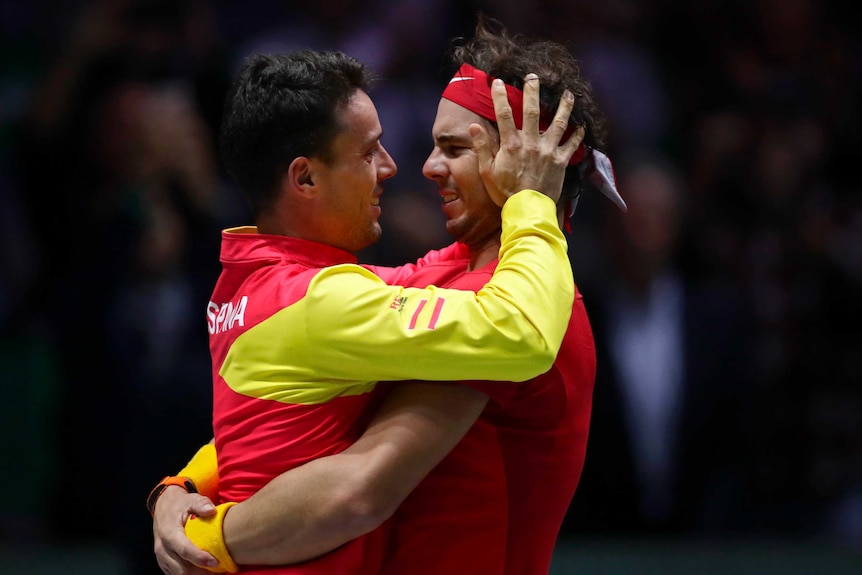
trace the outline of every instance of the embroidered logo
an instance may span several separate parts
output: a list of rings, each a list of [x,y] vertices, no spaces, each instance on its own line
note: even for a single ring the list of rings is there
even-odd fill
[[[407,300],[407,296],[397,296],[390,305],[390,309],[392,309],[401,312],[406,304]]]

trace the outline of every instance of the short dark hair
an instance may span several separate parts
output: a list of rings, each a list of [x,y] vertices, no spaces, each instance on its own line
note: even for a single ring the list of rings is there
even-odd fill
[[[366,90],[371,82],[370,74],[363,63],[340,52],[303,50],[288,55],[256,55],[246,61],[227,94],[220,132],[220,151],[226,168],[245,196],[254,216],[271,207],[282,174],[296,157],[304,156],[330,160],[332,139],[341,131],[337,114],[358,90]]]
[[[582,75],[579,63],[567,47],[557,42],[542,40],[534,40],[522,35],[510,34],[499,21],[479,14],[474,36],[470,40],[457,39],[451,50],[451,59],[456,68],[465,63],[522,90],[527,73],[536,73],[540,81],[540,104],[543,111],[553,117],[565,90],[570,90],[575,96],[574,108],[569,121],[570,125],[585,127],[584,144],[603,150],[606,136],[605,117],[596,104],[591,83]],[[580,175],[576,167],[568,167],[560,203],[574,197],[580,192]]]

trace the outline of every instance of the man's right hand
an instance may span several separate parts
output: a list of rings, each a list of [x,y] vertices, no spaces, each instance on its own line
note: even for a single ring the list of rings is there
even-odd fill
[[[566,130],[574,102],[573,95],[567,90],[561,100],[554,118],[547,130],[541,134],[539,130],[540,107],[539,98],[539,80],[535,74],[528,74],[525,79],[523,103],[523,130],[516,129],[505,86],[501,80],[495,79],[491,87],[500,138],[500,147],[495,157],[490,152],[490,138],[485,128],[477,123],[469,127],[479,164],[479,170],[489,194],[497,205],[502,206],[510,196],[524,189],[530,189],[542,192],[556,202],[561,194],[566,167],[583,139],[585,131],[579,126],[568,140],[560,146],[560,140]]]
[[[214,515],[216,510],[210,499],[197,493],[188,493],[180,486],[168,486],[159,497],[155,505],[153,519],[154,549],[159,566],[166,575],[208,575],[209,572],[194,565],[202,565],[217,566],[219,562],[209,554],[195,547],[185,535],[184,526],[191,514],[206,517]]]

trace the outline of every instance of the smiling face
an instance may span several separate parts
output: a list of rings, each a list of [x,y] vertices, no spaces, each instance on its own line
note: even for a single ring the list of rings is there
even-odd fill
[[[316,186],[320,188],[321,231],[328,244],[353,252],[363,249],[378,240],[381,234],[381,229],[378,221],[380,214],[379,200],[382,193],[382,182],[396,174],[397,166],[381,143],[382,130],[375,107],[367,94],[359,89],[338,115],[343,130],[332,141],[328,162],[317,158],[312,176]]]
[[[496,133],[489,123],[478,115],[457,104],[441,98],[432,131],[435,146],[423,165],[423,174],[437,183],[438,189],[443,201],[443,210],[447,217],[447,231],[457,240],[468,245],[472,254],[484,249],[498,249],[501,230],[501,210],[488,195],[478,170],[478,163],[468,129],[472,123],[484,125],[494,139]],[[496,153],[498,144],[495,140],[492,144],[492,153]]]

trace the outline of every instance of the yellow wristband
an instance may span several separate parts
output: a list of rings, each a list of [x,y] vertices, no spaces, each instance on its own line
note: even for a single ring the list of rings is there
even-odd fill
[[[217,452],[214,444],[208,443],[200,448],[190,461],[186,465],[177,475],[191,479],[200,494],[204,495],[213,501],[217,501],[218,497],[218,486],[219,478],[218,473]]]
[[[234,573],[238,572],[238,567],[229,553],[224,540],[223,527],[224,518],[228,509],[236,503],[229,502],[216,506],[217,513],[213,517],[192,517],[185,523],[185,532],[190,541],[197,547],[209,553],[219,561],[219,565],[215,567],[198,566],[215,573]]]

